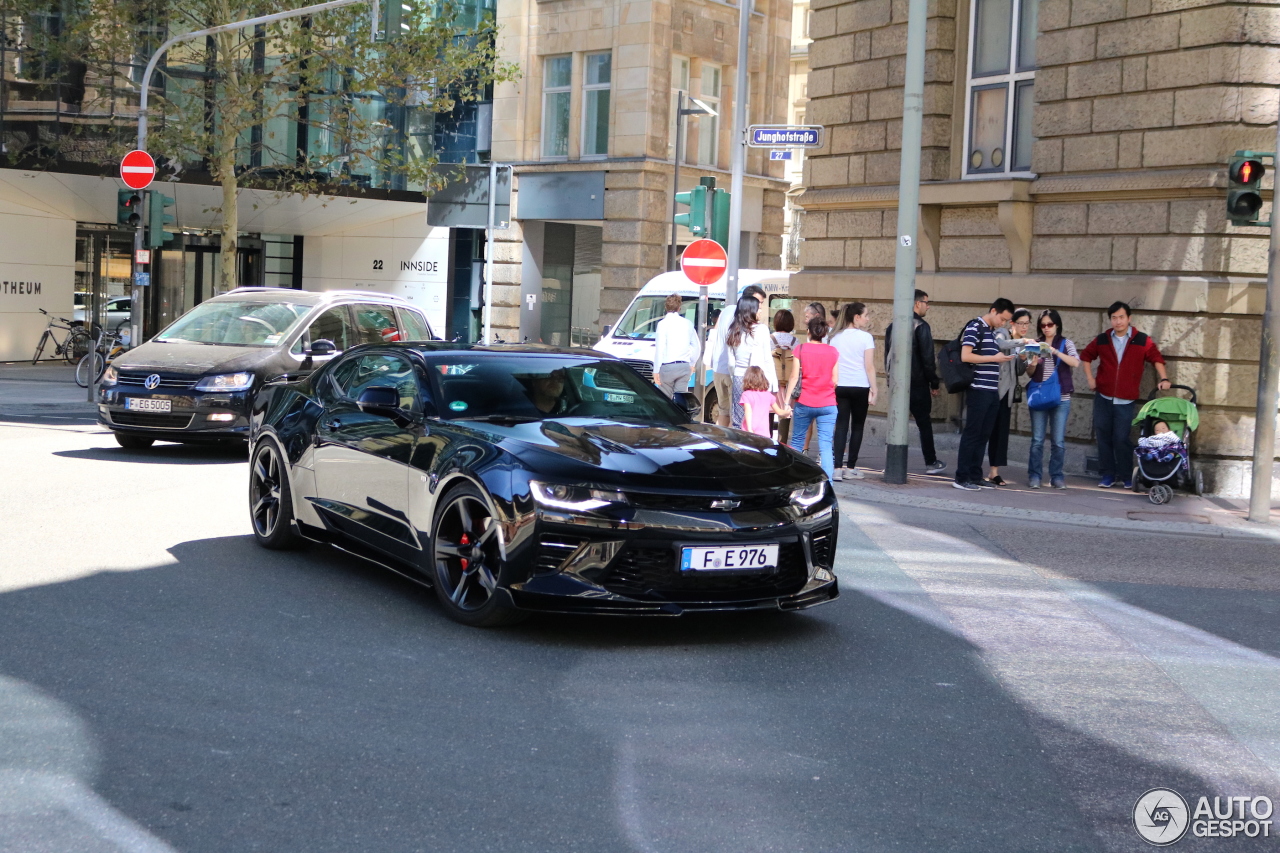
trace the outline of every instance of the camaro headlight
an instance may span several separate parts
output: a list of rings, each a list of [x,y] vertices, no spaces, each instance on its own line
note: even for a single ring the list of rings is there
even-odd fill
[[[117,384],[118,378],[118,370],[113,366],[107,366],[99,382],[100,386],[113,386]]]
[[[793,490],[790,495],[790,503],[799,509],[808,510],[821,501],[826,494],[826,481],[821,481]]]
[[[225,391],[230,392],[248,390],[252,385],[254,375],[250,372],[238,372],[240,373],[205,376],[197,384],[194,390],[203,391]]]
[[[626,503],[626,496],[619,492],[594,489],[583,486],[574,486],[531,481],[530,486],[535,502],[541,506],[576,512],[589,512],[613,504]]]

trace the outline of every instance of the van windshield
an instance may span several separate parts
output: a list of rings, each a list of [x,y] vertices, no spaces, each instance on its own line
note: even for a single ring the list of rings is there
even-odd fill
[[[657,324],[665,315],[665,295],[639,296],[619,321],[613,333],[614,339],[647,340],[654,340]],[[698,300],[695,296],[682,297],[682,305],[680,312],[686,319],[696,324]],[[709,313],[713,319],[723,305],[722,299],[709,299]]]
[[[309,311],[310,306],[286,302],[248,301],[212,301],[201,304],[177,320],[154,340],[165,342],[182,342],[224,345],[268,347],[279,344]]]

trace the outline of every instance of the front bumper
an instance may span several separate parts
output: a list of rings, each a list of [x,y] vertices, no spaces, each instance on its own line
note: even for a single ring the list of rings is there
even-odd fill
[[[231,392],[211,392],[197,391],[192,388],[159,388],[153,391],[134,385],[115,385],[100,389],[98,410],[100,423],[113,431],[163,440],[186,442],[205,441],[219,441],[248,438],[251,391]],[[172,409],[168,412],[136,411],[127,408],[129,399],[168,400]]]

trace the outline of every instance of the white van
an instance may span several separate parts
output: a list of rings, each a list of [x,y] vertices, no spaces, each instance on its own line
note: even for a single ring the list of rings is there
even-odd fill
[[[615,325],[608,328],[593,349],[622,358],[647,378],[651,378],[656,324],[665,314],[665,300],[671,293],[679,294],[683,298],[682,314],[692,322],[697,323],[698,288],[680,270],[660,274],[645,284]],[[741,269],[739,273],[739,293],[748,286],[755,284],[763,288],[768,296],[768,314],[770,319],[777,310],[793,310],[789,289],[790,271]],[[708,287],[709,329],[724,305],[724,278]],[[707,390],[706,411],[714,413],[716,406],[712,384],[712,373],[708,365],[705,375]],[[694,388],[695,380],[691,375],[690,388]]]

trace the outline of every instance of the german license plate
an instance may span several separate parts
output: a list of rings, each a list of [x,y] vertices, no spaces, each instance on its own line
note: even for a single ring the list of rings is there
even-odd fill
[[[172,406],[172,401],[168,400],[145,398],[126,398],[126,410],[137,411],[160,412],[171,412]]]
[[[758,544],[752,545],[718,546],[694,546],[682,548],[681,570],[688,572],[738,571],[753,571],[775,569],[778,564],[779,545],[775,544]]]

